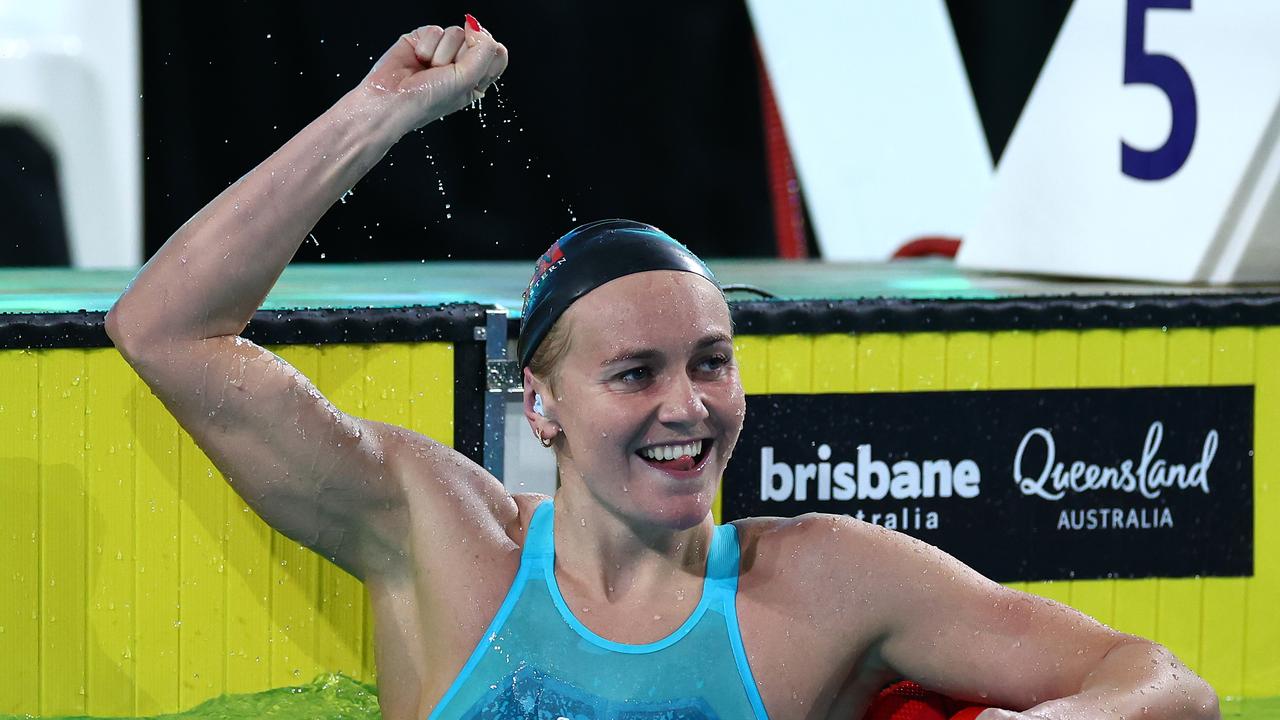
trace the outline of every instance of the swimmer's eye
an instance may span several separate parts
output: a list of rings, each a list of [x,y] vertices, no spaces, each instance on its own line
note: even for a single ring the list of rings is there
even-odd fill
[[[652,369],[646,366],[637,366],[623,371],[614,376],[614,380],[630,384],[639,384],[652,378]],[[696,367],[700,372],[717,373],[731,362],[727,354],[719,353],[701,360]]]
[[[635,383],[640,382],[649,378],[649,369],[642,366],[640,367],[632,368],[624,371],[615,376],[615,379],[627,383]]]
[[[700,364],[701,367],[706,367],[707,370],[713,372],[717,371],[729,364],[729,359],[727,355],[723,354],[716,354],[703,360]]]

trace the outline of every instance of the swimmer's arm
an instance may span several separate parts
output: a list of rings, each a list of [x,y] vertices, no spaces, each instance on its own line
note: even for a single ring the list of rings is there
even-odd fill
[[[1114,644],[1086,676],[1078,692],[1062,698],[1044,702],[1028,710],[1027,715],[1048,720],[1065,720],[1098,717],[1101,711],[1114,709],[1119,717],[1139,719],[1167,719],[1221,720],[1221,714],[1216,693],[1162,645],[1133,636],[1127,636]]]
[[[1220,716],[1215,692],[1166,649],[1147,640],[1115,631],[1068,607],[991,582],[941,550],[900,534],[841,520],[844,547],[858,547],[857,553],[835,553],[835,557],[854,558],[846,572],[862,574],[868,561],[875,563],[875,580],[869,584],[870,606],[878,609],[879,641],[873,649],[878,661],[895,673],[946,695],[987,705],[1012,708],[1046,720],[1077,720],[1100,717],[1143,718],[1147,720],[1216,720]],[[981,720],[1014,716],[988,711]]]
[[[122,354],[245,499],[270,524],[362,577],[395,566],[406,539],[395,531],[395,519],[402,519],[403,489],[385,464],[388,427],[349,416],[330,405],[304,376],[265,349],[238,337],[314,222],[347,189],[354,185],[404,132],[467,104],[475,87],[485,87],[505,66],[505,50],[485,33],[457,29],[423,28],[399,39],[360,86],[192,218],[151,258],[106,317],[106,331]],[[444,457],[433,463],[445,472]]]
[[[270,351],[240,337],[217,337],[199,341],[169,341],[161,353],[125,354],[129,363],[223,475],[234,491],[270,526],[324,556],[362,580],[394,573],[405,564],[402,527],[406,497],[395,469],[387,464],[387,443],[394,428],[344,414],[318,392],[309,379]]]
[[[121,349],[153,352],[170,342],[185,342],[239,335],[315,223],[340,196],[355,185],[405,133],[467,105],[477,88],[487,87],[506,66],[506,50],[486,33],[463,29],[429,26],[400,37],[360,84],[248,174],[233,184],[184,224],[144,266],[106,317],[108,332]]]

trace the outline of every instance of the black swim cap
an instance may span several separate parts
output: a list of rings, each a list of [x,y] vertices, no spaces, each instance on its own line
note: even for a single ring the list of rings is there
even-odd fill
[[[537,348],[556,321],[574,301],[605,283],[630,274],[656,270],[670,270],[690,272],[705,278],[718,286],[711,272],[703,262],[683,245],[654,226],[629,220],[612,219],[589,223],[571,230],[554,243],[537,261],[532,279],[525,293],[518,343],[518,354],[521,368],[528,366]]]

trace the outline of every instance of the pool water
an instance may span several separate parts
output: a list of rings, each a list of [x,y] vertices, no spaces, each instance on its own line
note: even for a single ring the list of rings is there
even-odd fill
[[[1234,699],[1224,700],[1221,705],[1224,720],[1229,718],[1235,720],[1280,720],[1280,696],[1271,698],[1251,699]]]
[[[276,720],[380,720],[376,687],[362,683],[342,674],[324,674],[303,686],[279,688],[252,694],[228,695],[207,701],[185,712],[155,716],[150,716],[147,720],[193,720],[269,718]],[[0,720],[16,720],[35,717],[25,716],[0,715]],[[61,720],[93,720],[84,715]]]
[[[146,720],[174,720],[271,718],[277,720],[379,720],[380,716],[375,687],[355,680],[342,674],[324,674],[304,686],[278,688],[253,694],[223,696],[206,702],[182,713],[152,716]],[[1261,699],[1229,699],[1222,702],[1223,720],[1280,720],[1280,697]],[[0,720],[27,720],[35,716],[0,715]],[[84,716],[59,720],[94,720]]]

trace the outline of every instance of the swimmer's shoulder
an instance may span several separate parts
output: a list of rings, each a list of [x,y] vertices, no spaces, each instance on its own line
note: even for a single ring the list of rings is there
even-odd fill
[[[892,622],[895,604],[890,589],[901,586],[893,566],[905,554],[900,540],[882,528],[847,516],[812,512],[794,518],[766,517],[745,518],[731,523],[738,529],[741,552],[738,591],[738,614],[748,628],[766,639],[780,620],[793,636],[805,637],[816,655],[827,659],[822,662],[844,663],[872,648]]]
[[[758,516],[739,519],[729,523],[736,528],[742,553],[746,555],[749,548],[789,549],[793,547],[815,550],[831,547],[845,547],[851,542],[864,541],[873,545],[896,544],[912,541],[909,537],[870,523],[845,515],[812,512],[793,517]]]
[[[523,547],[525,535],[535,510],[550,497],[539,493],[512,493],[488,471],[457,451],[424,435],[395,426],[383,426],[388,438],[388,455],[407,494],[419,497],[421,503],[437,508],[441,519],[447,518],[451,523],[480,524],[477,530],[496,531],[493,536],[505,535],[518,547]]]
[[[938,582],[961,583],[971,587],[987,586],[991,583],[941,549],[906,534],[845,515],[812,513],[792,518],[749,518],[733,522],[739,529],[741,555],[740,588],[785,603],[814,602],[822,606],[844,605],[857,611],[876,627],[918,613],[921,604],[909,601],[911,594],[903,595],[903,588],[928,587]]]
[[[825,513],[809,513],[794,517],[753,517],[732,521],[738,533],[743,579],[752,578],[747,584],[762,583],[789,584],[781,579],[807,584],[817,582],[817,577],[832,578],[856,572],[869,581],[883,580],[881,569],[893,564],[891,559],[912,553],[914,548],[927,545],[911,537],[849,516]]]

